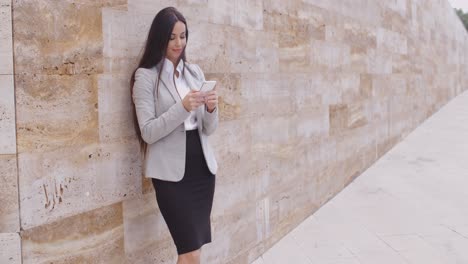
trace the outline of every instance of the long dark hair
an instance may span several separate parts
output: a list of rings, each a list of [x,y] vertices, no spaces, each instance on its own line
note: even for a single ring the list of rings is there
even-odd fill
[[[133,88],[135,81],[135,73],[138,68],[145,68],[149,69],[157,66],[159,74],[158,76],[156,96],[159,96],[159,82],[162,70],[163,69],[165,60],[167,47],[175,24],[179,21],[185,24],[185,33],[186,41],[188,41],[189,34],[186,21],[183,15],[174,7],[167,7],[158,12],[153,21],[150,28],[143,54],[136,69],[134,71],[131,77],[130,84],[131,96],[133,93]],[[143,140],[137,119],[135,105],[133,109],[134,122],[136,133],[140,143],[140,149],[143,154],[146,154],[147,143]],[[184,48],[180,56],[178,61],[182,60],[185,66],[186,57]]]

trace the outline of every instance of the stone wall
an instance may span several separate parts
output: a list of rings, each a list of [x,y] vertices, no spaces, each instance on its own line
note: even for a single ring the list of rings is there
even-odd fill
[[[19,216],[18,189],[17,156],[15,118],[15,98],[13,61],[11,1],[0,0],[0,263],[21,263],[21,241],[19,233],[20,229]]]
[[[212,216],[213,242],[203,248],[203,263],[249,263],[338,192],[417,126],[457,94],[468,88],[468,35],[447,1],[431,0],[297,0],[293,1],[249,0],[230,1],[220,0],[63,0],[1,0],[0,49],[0,170],[2,206],[0,210],[0,263],[174,263],[175,250],[158,208],[150,181],[141,177],[141,161],[132,121],[129,77],[136,64],[153,17],[163,7],[176,6],[183,12],[189,23],[190,37],[187,50],[189,60],[200,65],[208,78],[219,82],[221,124],[211,139],[220,165]]]

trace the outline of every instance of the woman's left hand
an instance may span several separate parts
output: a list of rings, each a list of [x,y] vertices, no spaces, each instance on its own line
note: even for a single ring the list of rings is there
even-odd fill
[[[204,98],[205,99],[204,101],[207,108],[207,111],[211,113],[212,112],[213,112],[216,107],[218,103],[218,98],[216,90],[216,88],[212,89],[214,90],[205,93]]]

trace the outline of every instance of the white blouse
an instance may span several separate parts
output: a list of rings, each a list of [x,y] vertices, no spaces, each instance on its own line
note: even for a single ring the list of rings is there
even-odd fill
[[[182,100],[190,91],[190,89],[185,79],[182,74],[183,64],[182,59],[178,64],[176,70],[178,73],[178,78],[174,73],[174,65],[169,59],[165,58],[164,66],[164,70],[165,74],[168,74],[169,80],[173,80],[176,88]],[[191,111],[189,116],[184,122],[185,130],[192,130],[197,129],[197,120],[195,111]]]

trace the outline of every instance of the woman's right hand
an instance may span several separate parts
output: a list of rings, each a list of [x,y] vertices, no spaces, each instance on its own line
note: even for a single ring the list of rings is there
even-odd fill
[[[198,91],[191,90],[183,99],[182,102],[185,109],[189,112],[194,110],[200,106],[204,104],[203,97],[202,97],[200,92]]]

